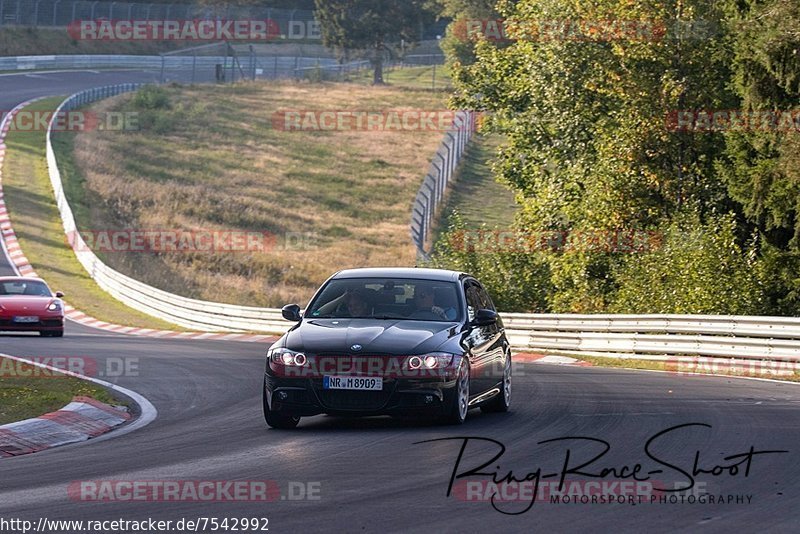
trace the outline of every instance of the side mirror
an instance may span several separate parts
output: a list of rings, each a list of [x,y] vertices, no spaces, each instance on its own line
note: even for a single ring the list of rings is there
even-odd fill
[[[56,291],[55,296],[56,298],[60,298],[64,297],[64,293],[60,291]]]
[[[477,311],[472,323],[473,326],[483,327],[484,326],[489,326],[497,323],[498,319],[498,315],[495,311],[487,309],[481,309]]]
[[[300,311],[300,306],[296,304],[290,304],[282,307],[282,315],[284,319],[295,322],[299,322],[302,318]]]

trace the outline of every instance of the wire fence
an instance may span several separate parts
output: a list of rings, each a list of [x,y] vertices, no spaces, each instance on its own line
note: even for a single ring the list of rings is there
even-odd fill
[[[363,72],[372,70],[373,66],[371,61],[366,60],[343,63],[327,63],[319,62],[315,65],[298,67],[294,69],[293,78],[314,81],[350,81],[356,76],[360,76]],[[445,56],[438,54],[426,54],[422,55],[410,55],[400,59],[390,60],[384,63],[384,74],[411,67],[433,66],[434,68],[431,72],[431,88],[437,89],[437,72],[435,67],[445,64]]]
[[[412,209],[410,228],[412,240],[417,250],[418,258],[427,259],[430,252],[426,250],[432,235],[432,227],[438,209],[445,198],[445,194],[449,185],[455,174],[464,152],[477,127],[477,113],[472,111],[458,111],[455,116],[451,130],[447,132],[431,163],[430,168],[414,201]]]

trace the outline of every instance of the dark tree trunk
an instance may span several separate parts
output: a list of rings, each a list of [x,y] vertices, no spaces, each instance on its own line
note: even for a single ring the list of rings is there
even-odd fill
[[[372,62],[374,70],[373,85],[385,85],[383,77],[383,69],[384,65],[383,54],[383,45],[380,43],[376,45]]]

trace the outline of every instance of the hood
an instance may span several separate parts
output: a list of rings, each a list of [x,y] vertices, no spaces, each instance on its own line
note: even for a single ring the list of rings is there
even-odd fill
[[[8,312],[24,314],[25,312],[38,313],[58,313],[56,312],[48,312],[47,309],[50,303],[57,299],[53,297],[31,296],[0,296],[0,306],[2,306],[2,312],[8,313]]]
[[[300,326],[287,334],[285,347],[311,354],[327,353],[350,354],[357,353],[350,348],[357,344],[362,346],[358,354],[395,354],[400,355],[419,354],[438,350],[447,341],[457,334],[459,323],[398,320],[351,319],[311,319],[303,322]]]

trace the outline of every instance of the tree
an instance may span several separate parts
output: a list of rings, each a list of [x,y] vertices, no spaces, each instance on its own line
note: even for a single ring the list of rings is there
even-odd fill
[[[454,19],[448,26],[445,37],[441,40],[441,47],[451,65],[470,64],[475,61],[475,44],[482,30],[492,23],[502,24],[499,20],[499,15],[495,8],[496,0],[432,0],[438,8],[441,17]],[[500,41],[499,46],[505,44]]]
[[[709,35],[684,35],[685,23],[698,20],[720,22],[722,12],[703,0],[673,0],[656,3],[633,3],[617,0],[588,3],[582,0],[522,0],[497,3],[512,43],[500,48],[486,38],[476,44],[477,62],[453,69],[457,92],[453,106],[490,111],[487,126],[508,136],[495,168],[501,180],[516,188],[522,207],[517,224],[523,232],[562,231],[582,233],[656,230],[682,210],[691,209],[701,215],[736,210],[715,170],[715,155],[723,153],[724,141],[722,134],[672,131],[667,120],[675,110],[732,109],[739,103],[728,87],[730,55],[720,32]],[[591,312],[606,309],[616,288],[614,274],[630,255],[578,249],[551,256],[549,263],[554,290],[549,299],[554,312]]]
[[[365,51],[372,63],[374,71],[373,82],[376,86],[384,84],[383,75],[384,56],[392,53],[392,47],[402,42],[412,43],[418,40],[422,25],[430,18],[431,14],[428,10],[428,2],[421,0],[316,0],[316,15],[319,22],[323,44],[338,51],[341,57],[345,57],[354,50]]]
[[[787,112],[796,118],[800,101],[800,4],[795,0],[729,0],[729,6],[732,43],[735,54],[733,84],[742,101],[742,107],[748,112]],[[728,161],[721,163],[720,168],[732,196],[744,206],[745,212],[765,235],[770,244],[784,250],[800,251],[800,131],[800,124],[795,122],[794,129],[773,131],[755,128],[726,135]]]

